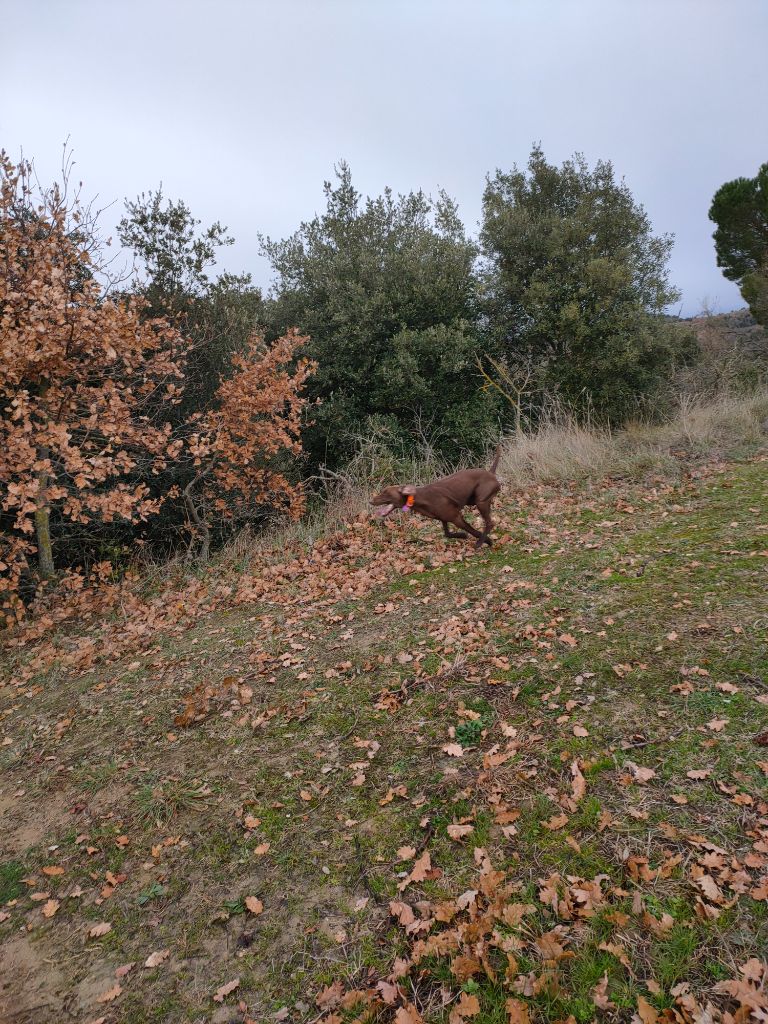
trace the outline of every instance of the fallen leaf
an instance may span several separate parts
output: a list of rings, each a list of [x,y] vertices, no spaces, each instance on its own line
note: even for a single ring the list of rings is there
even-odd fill
[[[406,787],[401,785],[395,788],[389,788],[386,795],[378,801],[380,806],[385,806],[394,800],[395,796],[399,796],[402,798],[407,798],[407,791]]]
[[[644,784],[657,775],[656,770],[638,765],[633,762],[629,761],[626,762],[627,766],[631,771],[634,778],[639,784]]]
[[[728,719],[716,719],[718,718],[712,720],[707,723],[707,728],[712,731],[717,732],[722,731],[728,722]]]
[[[578,761],[574,761],[571,765],[572,783],[572,797],[577,803],[583,798],[586,792],[586,781]]]
[[[446,829],[447,833],[452,840],[459,840],[465,836],[474,832],[474,826],[469,824],[449,824]]]
[[[217,1002],[223,1002],[225,998],[239,986],[240,982],[239,977],[232,981],[221,986],[213,995],[213,1000]]]
[[[461,985],[481,971],[483,964],[475,957],[467,955],[460,955],[453,958],[451,962],[451,972],[456,978]]]
[[[608,982],[608,976],[606,972],[600,982],[595,985],[591,992],[593,1003],[600,1009],[610,1009],[615,1008],[615,1004],[609,999],[607,994]]]
[[[642,995],[638,995],[637,1004],[638,1014],[642,1024],[656,1024],[658,1017],[658,1013],[655,1007],[646,1000]]]
[[[480,1012],[480,1005],[477,996],[466,992],[462,992],[459,1001],[455,1003],[449,1016],[449,1024],[461,1024],[461,1022],[476,1015]]]
[[[723,901],[723,893],[711,875],[704,873],[699,877],[694,879],[694,883],[698,886],[706,897],[713,902],[718,903]]]
[[[114,1001],[122,992],[122,987],[117,983],[113,988],[107,990],[97,997],[96,997],[95,1001],[99,1003],[104,1003]]]
[[[508,998],[505,1004],[505,1008],[507,1015],[508,1024],[530,1024],[530,1018],[528,1004],[521,1000],[513,998]]]
[[[42,913],[46,918],[50,918],[54,916],[60,907],[60,901],[55,899],[48,899],[42,908]]]
[[[412,881],[421,881],[425,879],[427,874],[431,868],[431,859],[429,851],[425,851],[419,859],[414,864],[410,877]]]
[[[761,984],[764,978],[768,981],[768,967],[755,957],[752,957],[739,967],[739,971],[745,979],[754,983],[757,985]]]
[[[582,738],[590,735],[587,729],[580,725],[575,725],[573,728],[573,732],[574,736]]]
[[[718,982],[712,990],[717,993],[728,994],[739,1002],[742,1007],[755,1008],[754,1017],[759,1020],[765,1016],[760,1010],[765,1008],[766,1003],[762,995],[752,985],[736,979]]]
[[[563,827],[569,820],[566,814],[562,813],[561,814],[552,816],[549,820],[541,823],[543,827],[551,831],[557,830]]]
[[[264,909],[263,902],[255,896],[247,896],[244,901],[245,905],[249,912],[255,915],[258,915],[262,913]]]
[[[539,936],[534,943],[545,960],[557,961],[563,958],[565,952],[565,948],[561,941],[562,935],[556,929]]]
[[[612,814],[607,810],[602,810],[599,818],[597,827],[599,832],[603,831],[612,824],[614,820]]]
[[[89,930],[88,935],[91,938],[98,938],[104,936],[113,929],[111,923],[106,922],[102,922],[95,925]]]
[[[623,928],[630,920],[630,916],[622,911],[615,910],[605,914],[605,920],[615,924]]]
[[[608,952],[614,956],[632,973],[631,965],[624,947],[617,943],[600,942],[598,949]]]
[[[518,927],[526,915],[536,912],[536,907],[530,904],[513,903],[506,903],[503,908],[502,917],[504,923],[513,928]]]
[[[319,992],[315,1000],[317,1006],[321,1009],[327,1009],[336,1005],[340,1000],[343,993],[343,986],[341,981],[337,979],[331,985],[327,986]]]
[[[397,1009],[394,1020],[396,1024],[423,1024],[423,1018],[415,1007],[410,1003]]]
[[[404,928],[411,924],[416,920],[413,910],[410,905],[399,901],[391,901],[389,905],[390,912]]]
[[[169,957],[170,953],[170,949],[165,949],[156,951],[150,954],[144,963],[144,968],[151,969],[157,967]]]
[[[48,876],[59,876],[65,874],[65,868],[58,866],[46,866],[41,869],[42,873]]]
[[[400,891],[406,888],[410,883],[414,882],[423,881],[431,870],[431,860],[429,851],[425,851],[415,862],[411,873],[400,883],[399,887]]]
[[[399,996],[399,991],[398,986],[386,980],[383,979],[378,982],[376,987],[384,1003],[391,1005],[395,1003]]]
[[[411,846],[404,846],[399,848],[396,852],[397,857],[402,861],[411,860],[416,854],[416,848]]]
[[[464,752],[463,747],[457,743],[450,743],[441,747],[442,751],[452,757],[462,757]]]

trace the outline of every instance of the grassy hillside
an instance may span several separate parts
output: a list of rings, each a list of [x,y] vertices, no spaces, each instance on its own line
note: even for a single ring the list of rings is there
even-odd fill
[[[67,610],[41,617],[7,640],[1,709],[0,1021],[32,1021],[420,1021],[670,1021],[765,1021],[768,917],[768,671],[768,455],[758,427],[766,409],[754,406],[748,431],[692,428],[686,434],[572,440],[509,448],[492,552],[444,540],[434,525],[404,517],[374,524],[362,511],[309,544],[297,535],[232,553],[209,573],[107,585],[98,597],[73,593]]]

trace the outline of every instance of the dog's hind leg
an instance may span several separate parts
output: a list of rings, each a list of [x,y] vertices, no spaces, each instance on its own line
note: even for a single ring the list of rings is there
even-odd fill
[[[490,544],[485,535],[469,524],[459,511],[450,522],[477,539],[476,548],[480,548],[484,542]]]
[[[453,539],[462,539],[466,538],[467,534],[462,531],[450,531],[448,528],[448,523],[442,520],[442,525],[444,534],[446,538]]]
[[[476,507],[483,520],[483,541],[491,547],[490,534],[493,524],[491,517],[491,499],[481,500],[476,502]]]

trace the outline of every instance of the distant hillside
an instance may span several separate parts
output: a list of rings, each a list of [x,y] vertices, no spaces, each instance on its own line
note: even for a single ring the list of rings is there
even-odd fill
[[[731,352],[736,350],[751,358],[768,359],[768,331],[757,324],[751,315],[747,307],[739,310],[715,315],[706,315],[690,318],[686,321],[695,329],[700,345],[710,352]]]

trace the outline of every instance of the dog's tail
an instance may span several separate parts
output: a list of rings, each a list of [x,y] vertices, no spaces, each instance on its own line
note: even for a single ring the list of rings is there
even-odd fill
[[[498,467],[502,452],[502,446],[501,441],[496,447],[492,463],[490,467],[490,472],[495,473]]]

